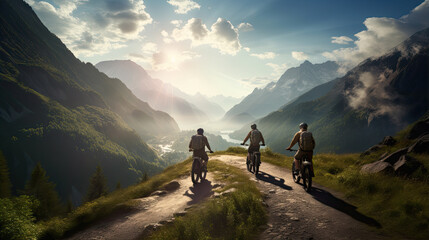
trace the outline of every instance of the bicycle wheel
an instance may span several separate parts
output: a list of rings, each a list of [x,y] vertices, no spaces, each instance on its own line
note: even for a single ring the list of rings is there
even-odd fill
[[[192,166],[191,175],[191,179],[193,183],[197,183],[199,181],[200,177],[200,164],[198,160],[194,159]]]
[[[259,164],[260,158],[259,160],[259,155],[255,155],[254,168],[255,171],[254,172],[255,175],[257,175],[259,171]]]
[[[310,192],[312,184],[312,180],[310,168],[309,166],[305,166],[304,168],[303,177],[303,185],[306,192]]]
[[[299,183],[300,179],[300,178],[299,174],[295,174],[295,169],[296,171],[295,164],[293,161],[292,166],[292,176],[295,183]]]
[[[206,178],[207,173],[207,169],[202,166],[201,175],[201,181],[205,180]]]
[[[248,156],[246,159],[247,169],[250,173],[251,172],[251,168],[250,161],[248,158]]]

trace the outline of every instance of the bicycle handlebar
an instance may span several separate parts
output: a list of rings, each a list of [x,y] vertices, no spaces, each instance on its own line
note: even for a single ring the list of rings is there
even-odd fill
[[[291,149],[285,149],[292,152],[294,151],[298,151],[299,150]]]
[[[207,153],[215,153],[212,151],[204,151]],[[189,149],[189,152],[193,152],[195,150],[193,149]]]
[[[249,146],[249,144],[245,144],[241,143],[240,145],[247,146]],[[265,146],[265,144],[261,144],[260,146]]]

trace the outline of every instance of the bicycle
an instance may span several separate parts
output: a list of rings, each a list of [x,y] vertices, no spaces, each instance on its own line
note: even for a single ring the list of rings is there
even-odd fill
[[[256,151],[251,154],[250,155],[250,160],[248,159],[246,160],[247,168],[248,171],[251,172],[253,171],[254,174],[257,175],[259,171],[259,169],[261,162],[261,153],[258,151]],[[247,144],[242,144],[242,145],[246,146],[250,146]]]
[[[312,163],[307,159],[307,155],[305,153],[302,158],[298,160],[300,168],[297,175],[296,172],[295,162],[292,163],[292,176],[295,183],[299,183],[299,182],[302,177],[303,181],[303,185],[304,189],[307,193],[311,191],[312,183],[312,178],[311,167]],[[288,151],[299,151],[297,150],[291,149]]]
[[[194,184],[198,183],[199,180],[201,180],[200,182],[204,181],[206,179],[207,171],[207,161],[205,161],[200,157],[193,156],[193,161],[191,169],[191,179]],[[207,151],[205,152],[207,153],[211,153],[213,152]],[[190,149],[189,151],[191,152],[194,150]]]

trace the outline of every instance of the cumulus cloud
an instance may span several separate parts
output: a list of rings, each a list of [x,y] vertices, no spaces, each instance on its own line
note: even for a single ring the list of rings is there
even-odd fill
[[[337,37],[332,37],[332,41],[331,41],[332,43],[341,44],[348,44],[353,41],[352,39],[346,36],[341,36]]]
[[[175,11],[176,13],[181,14],[185,14],[194,9],[199,9],[200,7],[201,6],[197,3],[191,0],[168,0],[167,2],[173,6],[178,8]]]
[[[429,0],[426,0],[415,8],[408,14],[398,19],[394,18],[380,17],[375,17],[367,18],[364,23],[366,30],[360,32],[355,34],[356,40],[353,47],[347,48],[342,48],[329,52],[322,53],[324,56],[329,59],[341,62],[346,66],[350,68],[369,57],[377,57],[382,55],[402,42],[416,32],[425,28],[429,27]]]
[[[265,53],[257,54],[253,53],[249,55],[256,57],[260,59],[272,59],[276,57],[277,55],[276,53],[272,52],[263,52]]]
[[[237,28],[238,28],[239,31],[244,32],[253,31],[254,29],[252,24],[248,23],[240,23]]]
[[[145,6],[143,1],[133,0],[126,0],[122,1],[114,0],[84,0],[54,1],[50,3],[46,1],[36,0],[26,0],[32,7],[44,24],[66,44],[75,54],[80,55],[88,56],[105,53],[112,49],[123,47],[125,42],[131,39],[135,39],[139,37],[139,33],[144,30],[145,26],[152,23],[152,18],[145,10]]]
[[[150,54],[154,53],[158,51],[158,46],[157,44],[152,42],[147,42],[149,43],[144,44],[142,48],[142,50],[144,53],[148,53]]]
[[[246,47],[243,47],[243,48],[246,52],[250,52],[250,48]]]
[[[265,86],[271,82],[272,82],[272,78],[268,77],[253,77],[251,78],[241,79],[240,81],[244,84],[253,88],[261,88]]]
[[[276,79],[280,77],[286,70],[288,68],[287,64],[280,64],[270,63],[265,64],[270,67],[275,71],[270,75],[276,78]]]
[[[303,52],[301,52],[293,51],[291,54],[293,58],[294,58],[299,61],[303,61],[308,59],[308,56]]]
[[[179,27],[174,29],[171,35],[174,40],[179,41],[190,40],[192,45],[193,46],[208,45],[219,50],[222,54],[226,54],[235,55],[241,49],[241,45],[239,39],[238,29],[233,26],[231,22],[227,20],[222,18],[218,18],[216,22],[209,28],[203,23],[201,19],[197,18],[191,18],[183,27]]]
[[[172,20],[170,23],[177,27],[178,27],[182,24],[182,20]]]

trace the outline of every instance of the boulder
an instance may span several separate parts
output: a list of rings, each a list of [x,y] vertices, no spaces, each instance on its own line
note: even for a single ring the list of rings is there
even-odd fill
[[[361,157],[369,155],[372,153],[377,151],[383,147],[382,145],[375,145],[371,147],[365,151],[360,155]]]
[[[399,158],[399,159],[394,165],[393,167],[396,175],[408,176],[412,174],[415,171],[422,165],[420,162],[413,158],[407,155],[404,155]]]
[[[426,117],[426,118],[418,122],[414,125],[410,131],[407,136],[408,139],[416,139],[424,135],[429,134],[429,117]]]
[[[394,170],[391,164],[387,162],[381,160],[375,162],[363,165],[361,169],[361,173],[371,174],[374,173],[390,173],[394,172]]]
[[[429,134],[427,134],[418,139],[415,143],[408,148],[408,152],[411,153],[429,153]]]
[[[388,152],[384,152],[379,158],[380,160],[386,157],[386,155],[387,157],[389,153]]]
[[[404,155],[408,152],[408,148],[403,148],[398,150],[393,153],[392,153],[380,160],[381,161],[386,162],[392,165],[396,163],[402,155]]]
[[[380,144],[383,145],[389,146],[393,146],[396,142],[396,140],[391,136],[388,136],[384,137],[384,138]]]

